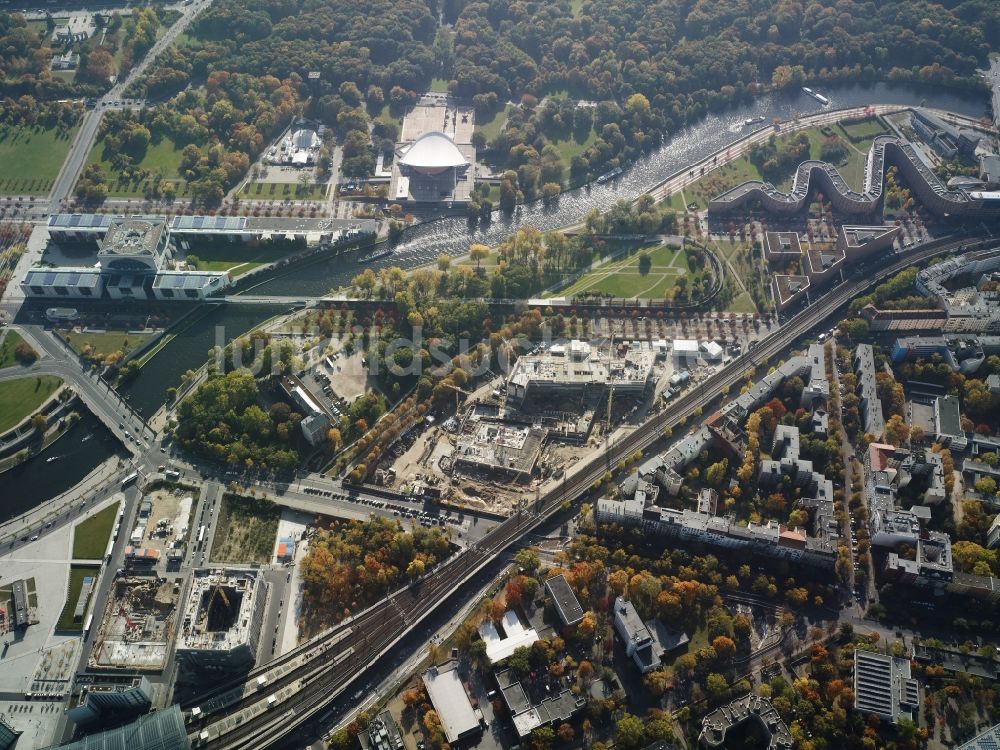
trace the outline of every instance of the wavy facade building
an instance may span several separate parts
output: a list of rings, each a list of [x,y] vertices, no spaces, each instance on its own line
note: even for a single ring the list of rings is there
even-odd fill
[[[835,166],[826,162],[811,160],[801,163],[796,171],[790,192],[781,192],[773,184],[756,180],[743,183],[719,195],[708,203],[710,212],[728,213],[753,203],[759,204],[767,211],[782,214],[795,214],[805,210],[809,196],[821,192],[838,212],[869,217],[881,210],[885,172],[891,166],[896,166],[917,199],[930,210],[941,216],[977,216],[1000,215],[1000,191],[969,191],[947,188],[920,158],[911,144],[895,136],[879,136],[874,140],[867,159],[863,190],[859,192],[848,185]]]

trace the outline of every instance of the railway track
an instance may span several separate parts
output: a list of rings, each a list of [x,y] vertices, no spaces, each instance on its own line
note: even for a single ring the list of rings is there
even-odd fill
[[[638,451],[644,451],[662,437],[666,428],[674,428],[691,417],[697,409],[742,380],[746,371],[778,355],[857,296],[865,293],[881,280],[913,264],[976,242],[974,238],[944,238],[912,251],[862,278],[845,280],[793,318],[790,322],[765,338],[753,352],[747,352],[631,432],[612,443],[605,452],[579,465],[578,470],[540,496],[533,509],[508,518],[473,546],[446,560],[424,577],[336,627],[321,634],[278,659],[278,667],[297,660],[310,663],[307,668],[287,670],[275,687],[284,690],[294,686],[286,701],[259,712],[260,694],[248,696],[225,710],[225,717],[206,726],[208,737],[196,731],[192,736],[193,746],[222,750],[245,750],[272,747],[297,728],[309,722],[464,583],[522,537],[553,515],[567,499],[572,501],[588,490],[607,468]],[[252,671],[242,685],[275,667],[273,662]],[[234,709],[255,714],[232,721]],[[226,732],[212,729],[221,722],[230,722]],[[339,655],[349,651],[349,657],[337,660]],[[310,662],[321,659],[319,666]]]

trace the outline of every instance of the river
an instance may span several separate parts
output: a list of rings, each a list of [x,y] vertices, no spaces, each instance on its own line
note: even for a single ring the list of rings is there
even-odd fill
[[[498,212],[492,224],[473,226],[463,218],[448,218],[410,228],[392,256],[365,265],[375,268],[397,265],[407,269],[434,262],[439,254],[462,255],[472,241],[496,245],[519,226],[531,224],[544,231],[572,225],[592,209],[605,210],[618,200],[635,198],[672,175],[746,135],[743,123],[749,118],[782,119],[819,112],[824,108],[814,99],[798,90],[761,96],[746,104],[711,114],[673,136],[666,145],[632,166],[621,178],[603,185],[594,184],[563,193],[554,205],[544,206],[540,203],[519,207],[514,215],[502,217]],[[202,366],[214,344],[226,342],[284,310],[281,306],[249,305],[222,305],[175,337],[143,367],[139,376],[121,390],[139,412],[149,417],[164,403],[167,388],[178,385],[184,371]],[[984,114],[988,99],[966,92],[881,83],[818,88],[836,109],[878,104],[924,105],[976,117]],[[251,289],[253,295],[316,296],[348,283],[361,268],[350,256],[318,260],[296,267]],[[18,498],[19,513],[71,487],[106,455],[86,457],[86,448],[73,458],[74,467],[84,471],[45,471],[46,463],[33,460],[6,478],[12,496]],[[28,474],[31,481],[20,481]]]
[[[617,200],[636,198],[667,178],[743,137],[746,133],[744,121],[756,117],[790,119],[797,113],[805,115],[823,111],[821,104],[805,93],[797,91],[764,95],[747,104],[709,115],[678,133],[663,147],[629,168],[622,177],[606,184],[593,184],[563,193],[554,205],[544,206],[541,202],[519,207],[511,217],[494,212],[495,220],[486,226],[474,226],[462,217],[445,219],[416,226],[408,231],[392,256],[364,264],[372,269],[394,265],[407,268],[433,263],[439,254],[462,255],[473,241],[495,246],[521,225],[533,225],[545,232],[577,223],[592,209],[606,210]],[[839,109],[876,104],[925,105],[965,115],[981,117],[987,105],[986,98],[967,93],[878,83],[868,85],[858,84],[818,90],[830,99],[829,108]],[[255,287],[249,293],[256,295],[322,295],[332,288],[348,284],[361,268],[355,263],[336,258],[300,266]]]
[[[86,477],[96,466],[115,454],[126,455],[120,443],[86,407],[81,405],[77,407],[82,419],[69,432],[47,448],[41,456],[32,459],[0,475],[0,479],[3,483],[5,500],[0,506],[0,523],[16,517],[69,489]],[[46,460],[55,457],[57,461]]]

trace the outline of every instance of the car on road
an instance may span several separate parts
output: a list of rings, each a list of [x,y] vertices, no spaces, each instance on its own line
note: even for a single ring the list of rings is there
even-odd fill
[[[39,539],[39,535],[36,534],[32,536],[31,535],[30,540],[32,542],[36,541]]]

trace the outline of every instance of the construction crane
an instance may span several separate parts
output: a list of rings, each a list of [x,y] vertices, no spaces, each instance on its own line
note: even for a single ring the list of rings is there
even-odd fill
[[[460,393],[468,397],[472,395],[472,393],[454,384],[443,381],[438,384],[444,387],[449,388],[455,391],[456,402],[455,409],[457,414],[459,406],[459,395]]]

